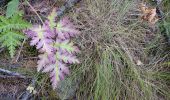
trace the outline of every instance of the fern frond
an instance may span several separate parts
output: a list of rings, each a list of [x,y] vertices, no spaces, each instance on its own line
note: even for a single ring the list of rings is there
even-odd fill
[[[69,70],[67,66],[64,64],[58,61],[56,62],[52,65],[53,67],[53,69],[51,73],[50,74],[52,85],[52,86],[54,90],[57,86],[59,81],[64,79],[65,75],[68,75],[69,74]]]
[[[68,40],[60,41],[62,40],[56,40],[56,43],[55,41],[54,47],[60,49],[62,51],[66,51],[70,53],[79,52],[79,49],[75,46],[74,46],[73,42],[71,42]]]
[[[53,10],[49,16],[48,15],[49,25],[51,29],[55,27],[56,25],[55,19],[57,15],[55,11],[57,10],[55,9],[53,9]]]
[[[50,64],[45,66],[43,70],[43,72],[50,72],[50,75],[53,89],[55,89],[56,88],[59,81],[64,79],[65,75],[68,75],[69,74],[69,70],[67,66],[65,66],[67,65],[57,60],[56,61],[56,62]]]
[[[51,73],[50,74],[52,85],[53,89],[55,89],[56,88],[59,81],[60,81],[59,74],[59,69],[57,64],[55,63],[53,64],[50,66],[49,65],[49,69],[51,66],[53,68]],[[48,67],[47,66],[47,68],[48,68]]]
[[[74,56],[71,54],[67,52],[62,53],[64,52],[61,51],[58,51],[56,54],[56,58],[60,60],[61,61],[65,62],[66,63],[72,64],[75,63],[79,63],[79,60],[75,57],[77,56]]]
[[[21,30],[27,28],[31,26],[28,22],[24,21],[20,15],[14,15],[13,17],[9,18],[5,18],[4,16],[0,16],[0,32],[10,30]]]
[[[17,12],[19,4],[19,0],[13,0],[9,2],[7,6],[6,16],[7,18],[11,17]]]
[[[37,63],[38,64],[37,69],[38,72],[43,69],[43,67],[47,65],[50,61],[49,62],[49,58],[47,54],[48,53],[44,53],[44,54],[39,55],[39,59]]]
[[[7,31],[2,33],[1,32],[0,38],[0,42],[2,42],[2,47],[7,47],[10,53],[10,56],[13,57],[14,55],[16,46],[21,44],[20,40],[24,39],[25,38],[24,35],[20,34],[22,33],[16,32]]]
[[[58,36],[58,38],[63,39],[67,39],[76,35],[80,33],[79,32],[74,26],[68,19],[69,18],[64,18],[62,19],[58,22],[56,27],[54,28],[56,28],[56,32]]]
[[[45,29],[45,27],[37,26],[39,27],[34,26],[36,27],[32,28],[32,30],[31,34],[33,35],[32,39],[30,43],[30,45],[36,45],[37,50],[38,49],[41,49],[42,52],[46,52],[50,54],[52,52],[53,48],[52,49],[53,40],[49,37],[51,37],[49,31],[48,33]]]
[[[73,42],[70,42],[70,38],[78,34],[79,32],[67,18],[61,19],[57,24],[56,21],[56,15],[55,8],[53,11],[45,22],[42,26],[35,26],[30,29],[25,31],[25,33],[28,37],[32,39],[30,45],[36,45],[36,47],[41,53],[45,53],[39,56],[38,65],[38,71],[47,72],[51,73],[50,74],[53,89],[55,89],[56,88],[59,81],[64,79],[65,75],[69,74],[69,69],[67,66],[67,64],[79,63],[79,61],[76,57],[75,53],[79,51],[79,49],[75,46],[74,46]]]
[[[22,19],[22,16],[21,16],[17,14],[17,15],[12,16],[14,17],[7,18],[3,16],[0,16],[0,44],[1,42],[3,47],[7,47],[9,51],[11,57],[13,57],[15,52],[16,47],[22,43],[20,41],[25,38],[23,34],[20,31],[23,29],[25,29],[31,26],[30,24]]]

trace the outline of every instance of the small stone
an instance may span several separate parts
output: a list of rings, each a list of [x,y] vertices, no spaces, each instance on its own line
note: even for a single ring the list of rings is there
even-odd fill
[[[137,60],[137,65],[139,66],[144,64],[139,60]]]

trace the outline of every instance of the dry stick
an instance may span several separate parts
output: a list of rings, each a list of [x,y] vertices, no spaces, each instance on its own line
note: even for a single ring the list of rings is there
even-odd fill
[[[40,16],[31,4],[26,0],[27,5],[28,4],[38,17],[42,23],[43,25],[44,23],[41,17]]]
[[[16,76],[22,78],[27,78],[19,73],[13,72],[11,72],[11,71],[0,68],[0,73],[2,73],[6,74],[10,76]]]
[[[24,41],[22,43],[19,51],[16,59],[15,62],[18,62],[18,60],[20,56],[21,52],[23,48],[23,46],[26,40],[26,38],[24,38]]]

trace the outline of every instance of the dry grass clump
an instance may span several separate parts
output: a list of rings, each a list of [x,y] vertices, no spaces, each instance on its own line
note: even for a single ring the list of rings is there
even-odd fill
[[[168,88],[165,92],[164,88],[167,86],[154,76],[160,69],[160,63],[165,59],[161,59],[165,56],[160,56],[161,46],[161,39],[163,43],[163,38],[157,34],[148,33],[153,36],[148,40],[147,34],[148,28],[142,26],[141,22],[135,17],[131,18],[129,14],[136,14],[136,10],[138,1],[136,0],[130,1],[132,0],[85,0],[79,5],[80,7],[74,11],[73,9],[74,13],[72,13],[71,17],[81,30],[81,36],[76,39],[76,43],[80,46],[82,52],[80,56],[81,60],[81,64],[72,67],[72,76],[67,80],[80,80],[76,83],[79,87],[77,88],[76,97],[79,100],[87,100],[91,99],[98,100],[154,100],[162,98],[167,99],[168,98],[167,94]],[[160,50],[151,50],[154,48],[160,48]],[[67,88],[65,93],[69,93]]]

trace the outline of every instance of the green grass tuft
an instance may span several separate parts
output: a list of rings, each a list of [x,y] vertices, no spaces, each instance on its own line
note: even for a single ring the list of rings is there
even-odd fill
[[[83,2],[84,5],[74,12],[71,16],[75,23],[79,25],[79,27],[82,31],[81,36],[76,40],[82,51],[80,56],[81,60],[81,64],[72,67],[72,74],[71,78],[77,78],[80,80],[79,87],[76,92],[76,96],[78,100],[91,100],[89,99],[99,100],[154,100],[162,98],[167,99],[169,98],[168,93],[167,84],[163,81],[154,76],[161,70],[161,64],[159,64],[163,62],[164,55],[161,51],[164,46],[164,37],[157,33],[151,34],[152,37],[148,38],[147,33],[149,29],[141,23],[139,19],[131,16],[139,13],[137,7],[138,3],[137,1],[123,0],[87,0]],[[139,65],[137,63],[140,61],[143,63]],[[155,50],[156,47],[159,50]]]

